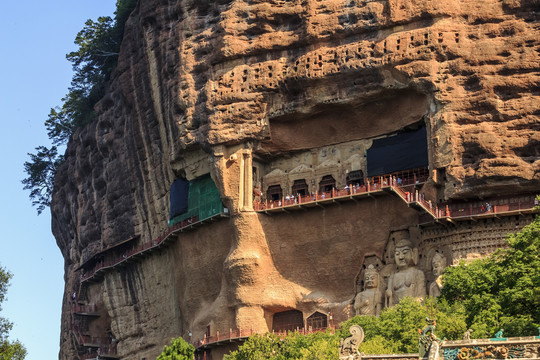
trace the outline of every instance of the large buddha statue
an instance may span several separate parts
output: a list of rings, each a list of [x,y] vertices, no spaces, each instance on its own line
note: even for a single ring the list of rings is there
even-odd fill
[[[433,275],[435,276],[435,280],[430,284],[429,289],[429,297],[438,297],[441,295],[442,283],[442,274],[446,265],[446,261],[445,257],[438,252],[436,252],[432,259],[432,267]]]
[[[407,239],[402,239],[397,242],[395,246],[394,257],[397,269],[389,278],[386,293],[386,306],[392,306],[396,304],[405,297],[410,297],[421,298],[425,297],[426,293],[425,275],[420,269],[416,268],[417,257],[416,251],[413,247],[411,242]]]
[[[354,300],[354,309],[356,315],[380,315],[383,304],[383,293],[379,286],[379,274],[377,270],[373,265],[369,265],[364,274],[364,290],[357,294]]]

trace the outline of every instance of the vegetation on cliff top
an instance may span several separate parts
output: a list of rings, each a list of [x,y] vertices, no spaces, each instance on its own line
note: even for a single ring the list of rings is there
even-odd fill
[[[57,168],[63,161],[63,155],[59,153],[59,146],[65,145],[75,130],[93,121],[94,117],[94,106],[104,95],[111,76],[117,64],[119,50],[123,36],[124,26],[130,13],[136,6],[137,0],[117,0],[114,20],[110,17],[100,17],[95,21],[90,19],[86,21],[84,28],[78,33],[74,41],[78,49],[66,55],[67,60],[73,64],[74,75],[66,96],[61,99],[62,105],[52,108],[45,123],[49,138],[52,143],[52,147],[38,146],[35,154],[29,153],[30,161],[24,162],[24,169],[28,177],[22,180],[25,190],[30,190],[30,198],[33,205],[37,207],[38,215],[50,204],[53,183]]]
[[[26,356],[27,352],[23,345],[18,341],[9,341],[8,338],[9,332],[12,328],[13,324],[3,317],[0,317],[0,359],[5,360],[23,360]],[[0,312],[2,303],[7,298],[5,298],[7,290],[12,274],[4,268],[0,267]]]

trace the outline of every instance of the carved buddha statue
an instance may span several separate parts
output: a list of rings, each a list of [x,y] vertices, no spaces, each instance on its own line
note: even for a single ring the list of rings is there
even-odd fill
[[[380,315],[383,304],[383,294],[379,287],[379,274],[377,270],[373,265],[369,265],[364,274],[364,290],[357,294],[354,300],[354,309],[356,315]]]
[[[390,275],[386,292],[386,306],[392,306],[398,303],[402,298],[407,297],[423,298],[426,294],[425,274],[416,267],[417,257],[417,249],[414,249],[410,241],[406,239],[401,239],[396,245],[394,255],[397,271]]]
[[[446,259],[437,251],[432,260],[432,267],[433,275],[435,276],[435,280],[430,284],[429,289],[429,297],[438,297],[441,295],[442,283],[442,274],[446,265]]]

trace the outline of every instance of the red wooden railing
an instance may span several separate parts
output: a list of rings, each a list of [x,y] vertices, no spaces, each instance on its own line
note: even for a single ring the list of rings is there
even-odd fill
[[[246,338],[255,334],[264,334],[261,332],[257,332],[250,329],[249,330],[243,329],[236,329],[234,330],[230,329],[229,332],[223,334],[218,331],[215,336],[204,336],[204,338],[196,341],[192,344],[196,347],[194,348],[199,348],[203,346],[209,346],[218,342],[236,340]],[[292,332],[297,332],[301,334],[308,334],[312,333],[323,332],[327,330],[335,331],[335,327],[331,326],[322,328],[315,329],[311,328],[307,329],[303,328],[298,328],[293,331],[280,331],[276,332],[274,331],[271,333],[280,337],[284,337],[288,334]]]
[[[366,185],[358,186],[348,186],[344,189],[310,195],[294,197],[289,196],[276,201],[256,202],[254,206],[254,211],[264,211],[272,209],[301,206],[302,204],[324,202],[330,199],[345,199],[359,194],[381,192],[388,189],[395,193],[408,204],[421,208],[434,219],[452,219],[469,218],[473,216],[483,216],[491,214],[510,214],[521,211],[532,211],[536,204],[534,195],[528,195],[500,197],[494,200],[471,202],[464,204],[455,203],[447,204],[436,204],[430,200],[426,200],[423,194],[409,185],[424,184],[428,175],[416,176],[403,179],[397,175],[380,176],[369,179]]]
[[[396,172],[396,173],[368,178],[365,185],[359,185],[349,184],[343,189],[336,189],[326,192],[318,192],[309,195],[295,196],[285,196],[278,200],[273,200],[262,202],[254,202],[253,206],[255,211],[263,211],[268,209],[281,208],[289,206],[296,206],[300,204],[313,203],[334,199],[345,198],[360,194],[374,192],[380,192],[384,188],[389,187],[392,181],[400,187],[423,184],[428,179],[429,174],[427,169],[419,169],[412,171]]]

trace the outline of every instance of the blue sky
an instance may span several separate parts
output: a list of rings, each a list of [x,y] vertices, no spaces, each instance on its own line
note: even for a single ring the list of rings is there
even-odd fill
[[[76,49],[73,40],[88,18],[95,19],[99,16],[113,16],[116,0],[60,0],[48,1],[38,0],[15,1],[8,0],[0,2],[0,95],[1,155],[2,171],[0,189],[1,209],[0,219],[3,232],[0,242],[0,265],[11,271],[14,275],[0,316],[6,317],[15,324],[10,339],[19,339],[28,349],[27,360],[39,360],[58,359],[60,336],[60,314],[63,292],[63,260],[50,229],[50,214],[48,209],[39,216],[31,205],[27,191],[23,191],[21,181],[25,176],[22,164],[28,160],[27,152],[34,152],[35,147],[50,144],[43,124],[51,108],[60,104],[60,100],[66,93],[73,74],[70,63],[65,59],[65,54]]]

